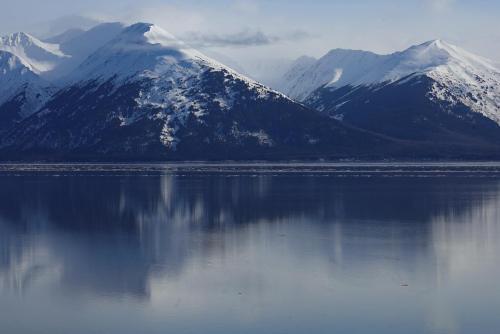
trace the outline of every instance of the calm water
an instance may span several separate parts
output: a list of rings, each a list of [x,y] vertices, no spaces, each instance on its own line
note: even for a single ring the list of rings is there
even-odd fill
[[[500,167],[487,164],[479,167],[450,165],[412,166],[297,166],[293,167],[183,166],[0,166],[0,333],[232,333],[500,333]]]

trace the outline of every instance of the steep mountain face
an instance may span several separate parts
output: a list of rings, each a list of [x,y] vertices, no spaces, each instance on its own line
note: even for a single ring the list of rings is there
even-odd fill
[[[287,78],[288,86],[283,90],[290,96],[303,102],[307,105],[345,123],[394,138],[415,141],[419,143],[433,142],[446,152],[473,151],[488,151],[493,155],[497,154],[500,143],[500,70],[490,61],[439,40],[412,47],[402,52],[384,56],[362,51],[342,50],[334,50],[301,72]]]
[[[40,110],[4,135],[0,148],[3,155],[12,159],[49,157],[56,158],[112,160],[221,159],[266,159],[319,157],[382,156],[396,146],[393,142],[344,125],[296,103],[284,96],[242,76],[185,45],[157,26],[139,23],[126,28],[91,55],[72,73],[69,84],[57,92]]]

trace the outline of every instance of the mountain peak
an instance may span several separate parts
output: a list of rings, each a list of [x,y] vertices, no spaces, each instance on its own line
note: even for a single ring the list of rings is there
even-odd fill
[[[423,66],[430,69],[434,69],[440,66],[447,66],[453,63],[455,66],[475,68],[479,67],[486,70],[491,71],[498,72],[498,70],[492,61],[469,52],[452,44],[440,39],[432,40],[419,45],[413,46],[404,51],[399,54],[404,56],[408,60],[415,64],[420,64],[421,69]]]
[[[150,23],[141,22],[126,27],[111,40],[84,61],[71,75],[70,80],[78,80],[83,77],[92,78],[96,77],[105,78],[126,79],[134,76],[141,77],[137,74],[159,76],[165,72],[184,66],[186,71],[192,66],[198,66],[202,64],[221,69],[222,65],[188,46],[160,27]]]
[[[457,47],[441,39],[434,39],[421,44],[410,47],[406,51],[414,50],[418,50],[419,52],[432,53],[440,53],[443,55],[453,56],[454,54],[464,52]]]

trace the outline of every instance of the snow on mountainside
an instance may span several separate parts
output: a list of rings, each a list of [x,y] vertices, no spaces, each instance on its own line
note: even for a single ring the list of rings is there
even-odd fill
[[[2,88],[0,91],[0,104],[10,97],[22,86],[39,80],[38,76],[28,67],[24,64],[22,60],[13,54],[5,51],[0,51],[0,85]]]
[[[304,101],[317,89],[322,87],[332,90],[347,86],[373,86],[395,82],[409,76],[427,76],[435,81],[432,90],[429,94],[429,98],[452,103],[463,103],[472,110],[480,113],[500,124],[500,69],[492,62],[484,58],[480,57],[440,40],[436,40],[411,47],[404,51],[388,55],[378,55],[370,52],[350,50],[333,50],[303,71],[293,76],[293,72],[289,74],[283,88],[284,93],[295,99]]]
[[[16,56],[8,52],[0,51],[0,87],[3,87],[0,91],[0,105],[7,99],[15,95],[20,92],[20,90],[30,87],[34,90],[32,93],[33,97],[37,97],[36,100],[42,100],[42,97],[47,95],[47,90],[50,85],[39,77],[26,66],[22,60]],[[25,109],[29,109],[34,106],[30,103],[24,107]],[[30,99],[34,103],[34,99]]]
[[[439,56],[434,59],[438,63],[435,65],[431,64],[422,72],[435,81],[430,97],[437,100],[449,102],[453,104],[462,103],[474,111],[480,113],[500,125],[500,68],[490,61],[448,44],[440,41],[436,41],[427,46],[429,49],[439,50]]]
[[[21,121],[36,111],[47,101],[53,91],[51,85],[42,79],[18,57],[10,52],[0,51],[0,133],[7,129],[14,124]]]
[[[302,76],[317,60],[316,58],[306,56],[302,56],[294,61],[280,78],[274,78],[274,84],[278,90],[291,92],[295,88],[291,85],[297,84],[293,82],[298,78]],[[291,96],[296,94],[290,93]]]

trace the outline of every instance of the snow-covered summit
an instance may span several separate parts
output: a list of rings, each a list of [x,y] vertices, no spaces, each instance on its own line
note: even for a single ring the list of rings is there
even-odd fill
[[[149,23],[136,23],[123,29],[119,34],[86,59],[74,72],[73,81],[93,80],[97,79],[104,80],[112,78],[116,80],[141,80],[145,78],[158,78],[168,76],[172,79],[181,76],[186,77],[194,75],[208,69],[215,70],[223,70],[230,75],[243,81],[250,86],[264,90],[263,86],[200,52],[174,37],[173,35],[156,25]]]
[[[468,52],[458,47],[441,40],[433,40],[410,48],[404,51],[385,56],[381,66],[372,71],[373,76],[370,78],[365,77],[360,79],[360,83],[373,83],[388,81],[395,81],[412,74],[434,74],[437,72],[441,72],[445,69],[452,72],[458,76],[463,76],[464,72],[471,72],[475,71],[477,75],[496,73],[500,72],[491,61]]]
[[[75,76],[76,81],[82,78],[93,79],[99,78],[104,79],[113,77],[120,78],[127,78],[134,77],[147,71],[159,73],[166,65],[176,66],[188,60],[200,60],[211,61],[207,57],[178,40],[172,35],[156,25],[148,23],[137,23],[125,28],[113,39],[107,43],[88,58],[83,63],[77,70]]]
[[[421,46],[422,50],[413,50],[416,55],[415,59],[420,59],[424,57],[427,67],[422,69],[421,73],[429,77],[435,81],[432,91],[429,95],[432,99],[449,102],[453,104],[462,103],[474,111],[478,112],[500,124],[500,69],[491,61],[485,58],[475,55],[457,47],[439,40]],[[420,73],[418,70],[414,73]]]
[[[159,46],[163,48],[179,48],[183,47],[183,43],[176,39],[173,35],[154,24],[148,23],[136,23],[124,29],[123,33],[117,38],[117,41],[122,41],[125,45],[130,45],[134,44],[143,47],[148,45]]]

